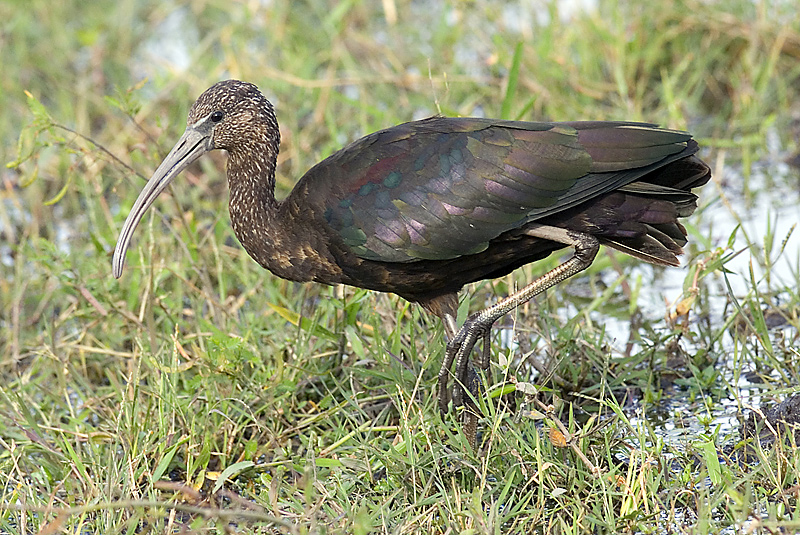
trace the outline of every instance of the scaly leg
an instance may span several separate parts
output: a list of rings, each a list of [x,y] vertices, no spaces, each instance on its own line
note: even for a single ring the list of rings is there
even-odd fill
[[[448,377],[452,363],[456,362],[452,401],[456,407],[464,402],[464,387],[469,388],[472,393],[475,381],[471,376],[470,355],[479,338],[483,340],[483,346],[480,358],[476,360],[476,365],[486,371],[489,366],[489,338],[494,322],[521,304],[558,283],[582,271],[591,265],[599,249],[599,241],[591,235],[545,225],[531,224],[524,230],[525,234],[574,247],[575,253],[570,259],[540,277],[522,289],[501,300],[492,306],[470,316],[454,336],[450,336],[441,370],[438,376],[438,393],[440,409],[446,413],[448,405]]]
[[[463,412],[462,428],[471,448],[475,451],[477,444],[478,414],[477,407],[470,406]],[[445,357],[445,361],[440,369],[439,376],[439,394],[440,409],[444,414],[447,410],[448,393],[446,388],[448,382],[446,377],[452,364],[452,356],[449,351]],[[466,363],[465,384],[475,398],[481,393],[481,382],[480,378],[471,365]],[[458,331],[457,321],[452,313],[444,313],[442,319],[448,339],[448,347],[455,338]],[[484,356],[488,359],[486,348],[488,348],[488,340],[484,339]],[[441,403],[444,398],[444,404]]]

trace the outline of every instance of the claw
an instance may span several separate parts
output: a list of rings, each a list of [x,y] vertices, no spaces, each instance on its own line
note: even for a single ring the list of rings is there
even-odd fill
[[[489,337],[493,322],[488,322],[477,314],[467,319],[464,325],[452,338],[447,345],[445,356],[438,378],[438,395],[439,407],[442,414],[446,414],[451,397],[455,408],[464,406],[463,419],[463,428],[471,447],[475,447],[477,440],[477,424],[480,412],[473,400],[478,399],[483,393],[483,386],[480,376],[473,366],[470,356],[478,340],[482,340],[483,344],[481,355],[476,361],[479,367],[484,370],[488,369],[490,347]],[[455,361],[454,379],[452,392],[448,389],[450,369]],[[467,396],[465,390],[470,391]]]

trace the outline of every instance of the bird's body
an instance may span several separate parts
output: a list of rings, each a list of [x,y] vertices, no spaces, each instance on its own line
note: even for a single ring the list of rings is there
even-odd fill
[[[229,151],[230,215],[235,234],[249,254],[273,274],[290,280],[349,285],[397,294],[441,316],[456,347],[448,347],[448,360],[459,359],[458,379],[465,382],[469,350],[504,309],[482,319],[481,327],[454,332],[456,293],[467,283],[499,277],[562,248],[591,243],[594,250],[581,260],[578,271],[590,263],[599,242],[655,264],[676,265],[687,235],[677,219],[693,213],[697,199],[689,190],[708,182],[710,169],[694,155],[698,147],[689,134],[639,123],[609,122],[537,123],[471,118],[432,118],[400,125],[363,137],[311,168],[282,202],[274,198],[275,165],[280,139],[273,108],[254,85],[231,80],[216,84],[200,96],[190,111],[186,133],[143,190],[122,230],[114,260],[114,275],[119,276],[130,237],[145,210],[173,177],[208,149],[223,148]],[[546,279],[537,293],[558,280]]]
[[[674,200],[656,201],[652,197],[665,193],[655,184],[652,192],[624,187],[650,171],[687,157],[697,149],[688,135],[637,123],[588,122],[580,123],[532,123],[469,118],[433,118],[400,125],[366,136],[315,165],[299,181],[287,198],[280,203],[268,196],[253,203],[253,185],[235,177],[244,176],[247,169],[237,163],[247,161],[255,151],[244,151],[230,161],[231,218],[238,239],[257,262],[282,278],[302,282],[341,283],[399,295],[411,301],[424,302],[444,294],[455,293],[470,282],[502,276],[520,266],[542,258],[565,245],[519,234],[516,230],[530,222],[554,222],[611,240],[636,240],[648,235],[647,224],[674,224],[678,214]],[[581,141],[583,134],[598,132],[619,144],[624,135],[634,133],[632,143],[644,141],[650,145],[624,149],[644,165],[631,170],[628,153],[622,162],[604,162],[606,171],[592,173],[591,153]],[[648,260],[674,266],[684,235],[673,231],[673,240]],[[695,197],[684,186],[671,192],[691,211]],[[515,151],[531,156],[512,170],[501,158]],[[549,164],[549,177],[539,177],[519,167],[527,163],[532,172]],[[485,151],[487,158],[481,160],[468,149]],[[269,213],[273,216],[269,223],[261,220]],[[699,172],[692,179],[702,179],[705,173]]]

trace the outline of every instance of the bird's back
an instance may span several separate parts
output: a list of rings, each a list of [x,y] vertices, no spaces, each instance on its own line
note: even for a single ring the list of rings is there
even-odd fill
[[[314,166],[302,179],[295,191],[305,192],[304,204],[317,207],[323,223],[357,258],[384,263],[408,263],[457,259],[486,251],[493,240],[532,221],[538,221],[569,212],[583,204],[649,176],[652,187],[672,188],[685,204],[694,202],[694,196],[685,191],[707,179],[708,168],[696,159],[676,170],[674,162],[688,158],[698,149],[688,134],[639,123],[611,122],[536,123],[469,118],[432,118],[396,126],[364,137]],[[668,190],[642,192],[639,186],[639,193],[667,196]]]

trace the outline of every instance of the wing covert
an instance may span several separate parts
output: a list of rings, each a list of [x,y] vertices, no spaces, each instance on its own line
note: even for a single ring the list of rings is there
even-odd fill
[[[673,132],[655,129],[648,125],[635,125],[641,131],[623,133],[633,141],[608,147],[609,129],[627,123],[539,123],[436,117],[397,126],[368,136],[339,151],[310,170],[301,180],[323,210],[325,222],[358,257],[385,262],[404,262],[451,259],[485,250],[492,239],[529,221],[543,217],[634,180],[649,165],[686,148],[682,138],[667,144],[664,139],[651,140],[653,132]],[[589,132],[584,145],[582,126]]]

